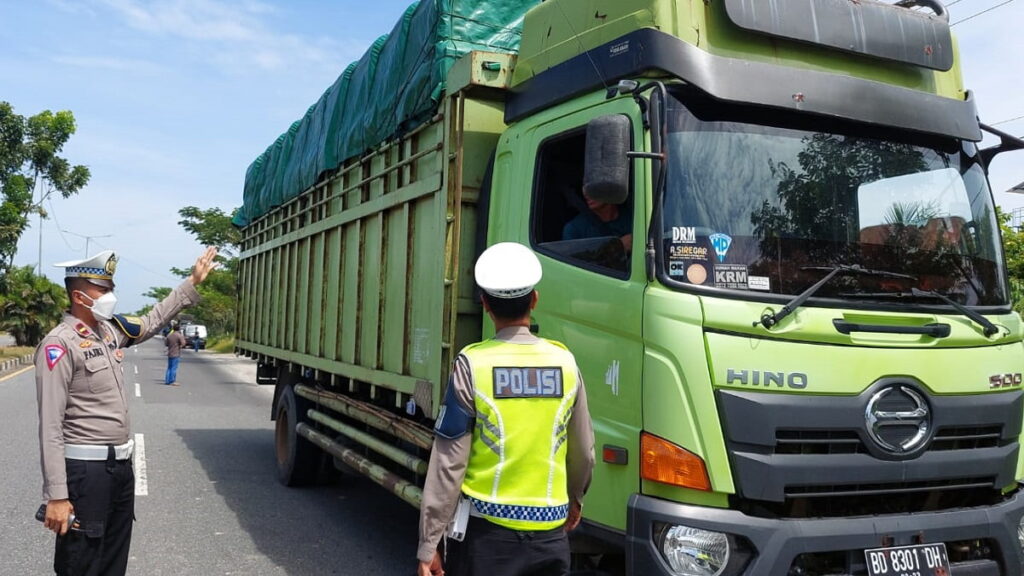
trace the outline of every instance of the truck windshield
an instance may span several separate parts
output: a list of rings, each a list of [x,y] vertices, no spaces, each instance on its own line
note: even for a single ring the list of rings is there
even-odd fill
[[[935,297],[914,297],[915,289],[944,295],[957,303],[972,306],[999,306],[1008,303],[997,222],[988,185],[974,144],[951,139],[917,138],[798,115],[725,106],[679,88],[671,93],[668,109],[669,131],[666,147],[669,155],[662,225],[662,264],[670,286],[737,290],[752,298],[759,294],[796,295],[821,279],[820,267],[855,266],[903,274],[886,276],[862,274],[844,275],[821,287],[814,296],[854,300],[863,305],[872,301],[935,304]]]

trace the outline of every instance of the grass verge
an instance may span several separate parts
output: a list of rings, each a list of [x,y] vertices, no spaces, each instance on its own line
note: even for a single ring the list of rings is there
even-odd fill
[[[15,358],[34,353],[34,347],[25,347],[11,346],[9,347],[0,347],[0,359]]]
[[[235,340],[233,336],[223,336],[209,339],[207,343],[207,349],[217,353],[234,353],[234,348]]]

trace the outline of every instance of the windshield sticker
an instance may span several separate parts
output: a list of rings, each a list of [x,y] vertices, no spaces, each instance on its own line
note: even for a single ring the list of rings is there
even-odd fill
[[[669,256],[670,260],[708,261],[709,250],[706,246],[690,245],[669,246]]]
[[[707,270],[704,265],[695,263],[688,266],[686,273],[687,280],[692,284],[697,285],[701,285],[705,283],[708,275]]]
[[[748,289],[748,280],[747,267],[744,265],[724,264],[714,266],[714,274],[715,286],[720,288],[739,289]]]
[[[672,227],[672,242],[676,244],[696,244],[696,232],[694,227]]]
[[[770,278],[763,276],[748,276],[748,289],[755,290],[770,291]]]
[[[732,243],[732,238],[725,234],[720,233],[710,234],[708,238],[712,244],[720,262],[724,262],[729,249]]]

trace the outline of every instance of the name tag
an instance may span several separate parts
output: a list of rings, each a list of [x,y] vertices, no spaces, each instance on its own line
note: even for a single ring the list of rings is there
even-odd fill
[[[103,354],[103,350],[100,348],[94,348],[85,350],[84,355],[84,359],[87,360],[104,355]]]
[[[562,371],[560,367],[494,367],[493,372],[493,396],[498,399],[505,398],[563,398],[563,386]]]

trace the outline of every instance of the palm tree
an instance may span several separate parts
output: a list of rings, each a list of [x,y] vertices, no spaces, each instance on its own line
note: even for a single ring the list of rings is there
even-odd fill
[[[12,268],[3,279],[0,289],[0,329],[10,334],[19,346],[34,346],[40,342],[47,332],[61,320],[63,312],[68,306],[67,296],[63,287],[54,283],[45,277],[34,274],[31,266]]]

